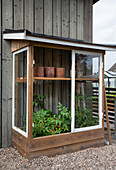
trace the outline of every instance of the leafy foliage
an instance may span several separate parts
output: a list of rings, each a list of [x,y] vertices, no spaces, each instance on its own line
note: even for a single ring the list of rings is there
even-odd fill
[[[58,115],[57,113],[53,114],[50,110],[47,110],[45,109],[43,99],[45,99],[45,97],[41,95],[37,96],[39,97],[34,96],[35,98],[33,104],[36,108],[38,105],[42,108],[36,112],[33,113],[33,121],[34,125],[33,130],[33,137],[45,136],[57,134],[61,133],[68,132],[70,131],[71,123],[71,114],[70,110],[63,106],[62,105],[59,101],[58,104]],[[38,104],[36,103],[39,102]]]
[[[46,97],[41,94],[37,96],[37,95],[34,94],[33,97],[33,106],[38,107],[42,108],[40,109],[45,109],[44,104],[44,99],[46,99]]]
[[[92,102],[92,98],[94,97],[88,97],[85,95],[76,94],[75,98],[75,102],[77,103],[79,102],[80,104],[81,105],[75,108],[76,109],[75,112],[75,122],[76,128],[80,128],[90,126],[98,125],[98,118],[96,118],[92,117],[92,109],[89,108],[89,104],[90,106]]]
[[[65,132],[69,132],[71,129],[71,109],[70,111],[67,107],[63,106],[59,101],[58,104],[57,108],[58,107],[59,114],[58,118],[59,116],[59,123],[61,124],[59,124],[61,127],[61,132],[64,133]]]
[[[46,110],[44,105],[44,101],[46,98],[45,96],[41,95],[38,96],[34,95],[33,106],[38,108],[38,110],[34,112],[33,113],[33,121],[34,125],[33,130],[33,137],[36,137],[45,136],[63,133],[70,132],[71,130],[71,110],[64,106],[59,102],[58,103],[58,113],[53,113],[52,111],[48,110]],[[84,127],[97,125],[98,123],[98,118],[93,118],[92,115],[92,111],[88,106],[89,103],[90,105],[92,101],[92,97],[89,97],[78,94],[76,94],[75,99],[75,127],[78,128]],[[26,121],[25,116],[23,118],[24,122]],[[83,106],[84,104],[84,108]]]

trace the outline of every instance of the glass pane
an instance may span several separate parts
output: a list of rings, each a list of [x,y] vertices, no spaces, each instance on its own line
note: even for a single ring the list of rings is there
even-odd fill
[[[94,83],[89,81],[90,82],[80,82],[75,81],[75,113],[75,128],[89,127],[92,126],[99,125],[99,108],[98,110],[99,106],[98,100],[99,101],[98,87],[98,83]]]
[[[66,50],[52,49],[47,48],[35,47],[34,50],[34,58],[35,62],[34,69],[34,74],[35,78],[33,86],[33,138],[37,137],[46,136],[64,133],[72,131],[71,130],[71,80],[69,79],[70,75],[71,65],[71,51]],[[60,80],[62,77],[62,81]],[[53,80],[50,79],[53,78]]]
[[[57,134],[66,133],[71,131],[71,88],[70,81],[58,81],[43,80],[45,81],[39,80],[35,80],[34,83],[34,89],[33,108],[34,112],[33,113],[33,138],[37,137],[53,135]],[[66,88],[63,92],[62,87],[65,88]]]
[[[26,132],[26,123],[27,107],[27,51],[25,51],[20,53],[16,55],[15,56],[15,126]]]
[[[88,55],[80,54],[76,54],[75,59],[75,65],[76,73],[76,77],[80,78],[84,77],[87,78],[85,77],[90,78],[99,78],[99,56]]]

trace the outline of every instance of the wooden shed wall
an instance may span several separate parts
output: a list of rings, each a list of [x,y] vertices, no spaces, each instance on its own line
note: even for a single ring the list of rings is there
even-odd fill
[[[93,0],[36,0],[0,0],[0,11],[1,15],[0,20],[0,29],[1,33],[0,38],[1,43],[0,48],[0,77],[1,81],[0,86],[0,111],[1,109],[0,116],[0,147],[7,147],[11,145],[12,137],[11,123],[12,121],[12,64],[12,60],[11,45],[10,41],[6,41],[2,39],[3,34],[2,34],[5,29],[27,29],[33,32],[46,34],[72,38],[84,40],[90,42],[92,41],[92,8]]]

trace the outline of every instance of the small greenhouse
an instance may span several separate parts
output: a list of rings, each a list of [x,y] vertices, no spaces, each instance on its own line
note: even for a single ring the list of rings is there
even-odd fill
[[[11,40],[11,50],[13,54],[13,95],[12,114],[13,144],[19,151],[23,155],[30,159],[42,155],[54,155],[67,152],[71,152],[91,146],[104,145],[104,70],[104,55],[106,50],[115,50],[115,47],[100,44],[86,43],[82,41],[66,38],[43,35],[30,32],[26,30],[6,30],[4,33],[4,40]],[[94,115],[93,105],[97,107],[98,112]],[[96,86],[99,87],[98,94],[92,88]]]

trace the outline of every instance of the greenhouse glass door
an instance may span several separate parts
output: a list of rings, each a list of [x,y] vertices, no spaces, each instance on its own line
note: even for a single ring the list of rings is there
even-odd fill
[[[102,128],[102,114],[103,116],[102,109],[102,66],[103,68],[102,59],[102,54],[98,53],[89,52],[81,51],[77,51],[73,50],[72,53],[72,94],[71,113],[72,118],[71,121],[71,131],[74,132],[78,132],[82,131],[95,129]]]
[[[29,51],[28,47],[27,47],[13,53],[13,101],[12,118],[12,125],[13,129],[14,129],[18,132],[26,137],[28,137],[28,65]]]

